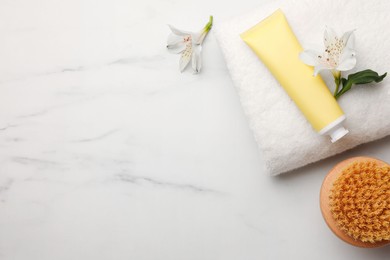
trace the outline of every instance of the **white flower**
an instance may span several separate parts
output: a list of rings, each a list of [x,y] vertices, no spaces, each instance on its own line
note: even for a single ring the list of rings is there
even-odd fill
[[[211,15],[209,21],[205,26],[200,32],[196,33],[184,31],[179,30],[174,27],[170,25],[169,26],[172,32],[168,37],[167,46],[168,50],[174,53],[181,53],[181,56],[179,64],[180,71],[182,72],[186,67],[192,58],[192,67],[195,73],[200,72],[201,66],[201,50],[203,41],[210,30],[212,26],[213,18]]]
[[[305,63],[310,66],[314,66],[314,75],[316,75],[322,70],[332,70],[333,75],[340,74],[340,71],[345,71],[350,70],[355,67],[356,63],[356,53],[354,49],[354,36],[353,31],[349,31],[343,34],[341,38],[331,29],[327,28],[324,34],[324,40],[325,50],[324,52],[320,52],[312,50],[306,50],[300,53],[299,58]]]

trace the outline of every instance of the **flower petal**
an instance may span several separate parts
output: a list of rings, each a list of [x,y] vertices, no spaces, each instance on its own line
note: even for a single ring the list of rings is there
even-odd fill
[[[340,71],[345,71],[353,69],[355,66],[357,61],[356,58],[356,54],[354,50],[348,48],[344,48],[344,49],[340,56],[339,64],[336,69]]]
[[[355,34],[353,34],[355,33],[351,34],[345,46],[346,47],[354,50],[355,48]]]
[[[339,64],[337,68],[336,69],[340,71],[346,71],[350,70],[354,68],[357,62],[356,58],[354,57],[349,59],[348,59]]]
[[[194,71],[194,73],[199,73],[201,68],[201,50],[203,48],[199,45],[197,45],[193,47],[194,50],[192,54],[192,68]]]
[[[180,59],[179,66],[181,72],[185,69],[191,59],[192,55],[192,45],[191,43],[187,43],[184,52],[183,51]]]
[[[306,64],[311,66],[315,66],[319,64],[321,64],[320,63],[319,59],[322,57],[320,52],[319,52],[312,50],[306,50],[302,52],[299,55],[300,60],[304,62]]]
[[[181,42],[171,45],[167,45],[167,48],[169,52],[177,54],[183,52],[185,50],[186,46],[183,42]]]
[[[335,32],[332,28],[326,27],[325,31],[324,32],[324,42],[325,48],[327,48],[331,45],[336,42],[338,38],[336,33]]]
[[[171,25],[168,25],[173,33],[179,36],[187,36],[192,34],[191,32],[183,31],[176,28]]]
[[[340,61],[344,61],[342,60],[346,59],[353,57],[356,57],[356,51],[353,49],[348,48],[344,48],[343,51],[340,56]]]
[[[191,35],[194,42],[194,44],[198,45],[202,44],[204,38],[204,34],[200,33],[192,33],[192,35]]]
[[[327,70],[332,69],[327,66],[328,65],[322,64],[318,64],[320,65],[316,65],[314,68],[314,72],[313,75],[316,76],[317,76],[319,72],[323,70]]]
[[[354,44],[355,40],[354,35],[354,30],[350,30],[352,31],[345,32],[342,37],[341,39],[344,45],[344,47],[348,47],[352,49],[354,49]]]
[[[172,33],[168,36],[167,45],[167,50],[173,53],[180,53],[184,50],[186,46],[184,42],[184,40],[182,36],[178,36]]]
[[[179,42],[184,42],[184,38],[183,36],[179,36],[173,33],[170,33],[167,40],[167,45],[174,45],[178,43]]]

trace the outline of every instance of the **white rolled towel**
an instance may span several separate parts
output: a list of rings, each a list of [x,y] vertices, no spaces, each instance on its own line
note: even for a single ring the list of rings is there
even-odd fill
[[[316,46],[322,47],[323,35],[326,26],[330,27],[340,34],[355,28],[357,59],[357,67],[349,73],[365,69],[371,69],[381,74],[390,70],[390,31],[388,26],[390,22],[390,1],[386,0],[367,1],[363,0],[288,0],[279,2],[273,2],[241,16],[219,23],[215,23],[214,32],[224,56],[230,73],[249,123],[259,147],[261,155],[270,174],[275,175],[295,169],[347,150],[361,144],[385,137],[390,134],[390,75],[378,84],[356,86],[338,100],[347,117],[345,124],[350,133],[335,143],[331,143],[328,136],[321,136],[315,132],[305,118],[265,66],[252,51],[242,40],[239,35],[256,24],[279,8],[284,12],[295,34],[304,48]],[[323,71],[322,75],[328,86],[332,86],[333,76],[329,73]]]

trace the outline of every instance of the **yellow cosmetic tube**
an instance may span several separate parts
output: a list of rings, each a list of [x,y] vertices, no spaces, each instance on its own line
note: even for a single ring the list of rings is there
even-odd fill
[[[320,76],[313,76],[314,69],[299,60],[299,54],[303,49],[291,29],[282,11],[280,9],[247,31],[241,34],[241,37],[246,43],[256,54],[268,68],[298,107],[315,130],[322,135],[330,135],[332,142],[335,142],[347,134],[349,132],[341,125],[346,118],[343,112]]]

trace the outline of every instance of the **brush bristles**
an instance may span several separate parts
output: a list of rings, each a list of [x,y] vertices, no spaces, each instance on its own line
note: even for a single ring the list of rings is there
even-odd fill
[[[385,240],[390,240],[390,166],[379,166],[375,161],[365,161],[361,162],[356,162],[351,164],[344,169],[339,177],[333,184],[330,194],[330,201],[329,205],[333,216],[339,228],[356,240],[373,243]]]

